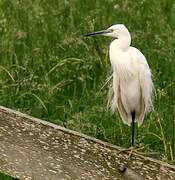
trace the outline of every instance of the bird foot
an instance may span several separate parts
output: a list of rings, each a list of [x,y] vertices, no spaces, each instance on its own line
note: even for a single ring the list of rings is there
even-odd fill
[[[124,152],[125,152],[129,153],[128,158],[129,158],[133,155],[131,154],[135,154],[133,153],[144,156],[155,157],[159,156],[160,154],[156,152],[140,152],[139,150],[143,149],[145,147],[140,147],[140,148],[132,146],[129,148],[120,150],[119,153]]]
[[[137,151],[144,148],[143,147],[139,148],[132,146],[129,148],[120,150],[119,153],[124,152],[128,152],[129,153],[128,158],[130,158],[134,152],[135,153],[141,155],[146,155],[146,153]]]

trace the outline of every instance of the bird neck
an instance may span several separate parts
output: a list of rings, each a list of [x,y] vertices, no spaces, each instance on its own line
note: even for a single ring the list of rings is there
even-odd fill
[[[116,48],[124,51],[131,45],[131,37],[128,33],[128,35],[122,36],[121,37],[119,36],[117,40],[116,38],[113,42],[112,40],[111,46],[113,46],[116,50]]]

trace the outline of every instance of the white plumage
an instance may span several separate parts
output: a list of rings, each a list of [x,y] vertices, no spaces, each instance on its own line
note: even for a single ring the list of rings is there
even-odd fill
[[[153,108],[152,99],[153,89],[153,85],[151,77],[151,73],[147,62],[145,57],[139,50],[135,48],[130,46],[131,38],[130,34],[125,26],[121,24],[110,26],[109,30],[114,34],[107,34],[108,36],[117,37],[110,45],[109,51],[111,64],[113,69],[113,80],[109,95],[109,104],[112,110],[113,111],[118,109],[120,115],[124,123],[128,125],[132,124],[132,119],[131,112],[135,112],[135,122],[137,122],[139,127],[143,123],[144,115],[148,112]]]
[[[106,30],[90,33],[83,36],[103,35],[115,38],[110,45],[109,52],[111,65],[113,70],[113,75],[112,73],[113,80],[109,91],[109,95],[108,104],[113,111],[118,110],[124,124],[130,125],[132,122],[132,147],[134,144],[134,125],[136,121],[139,127],[142,123],[146,113],[153,109],[152,99],[153,95],[153,85],[151,77],[151,72],[145,57],[139,50],[135,48],[130,46],[131,44],[131,37],[129,32],[127,28],[122,24],[117,24],[110,27]]]

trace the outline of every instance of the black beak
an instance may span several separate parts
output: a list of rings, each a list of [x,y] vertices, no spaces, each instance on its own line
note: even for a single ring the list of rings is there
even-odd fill
[[[101,35],[106,34],[111,32],[107,30],[103,30],[95,32],[94,32],[82,35],[86,37],[89,36]]]

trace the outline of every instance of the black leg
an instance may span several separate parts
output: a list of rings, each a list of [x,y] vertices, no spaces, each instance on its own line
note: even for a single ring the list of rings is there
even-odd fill
[[[134,138],[135,130],[135,112],[134,110],[131,114],[132,118],[132,133],[131,146],[134,146],[134,142],[135,136]]]

